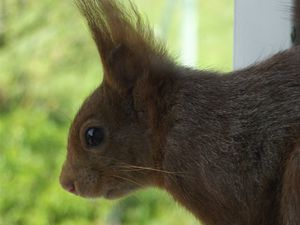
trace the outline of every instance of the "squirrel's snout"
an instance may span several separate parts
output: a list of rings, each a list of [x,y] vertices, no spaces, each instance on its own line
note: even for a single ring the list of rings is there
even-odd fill
[[[70,181],[65,181],[67,182],[61,181],[61,184],[63,188],[67,191],[71,193],[76,194],[76,188],[74,184],[74,182]]]
[[[76,187],[73,179],[71,179],[71,177],[67,174],[69,174],[67,170],[66,165],[64,165],[61,172],[60,179],[60,183],[63,188],[67,191],[71,193],[76,194]]]

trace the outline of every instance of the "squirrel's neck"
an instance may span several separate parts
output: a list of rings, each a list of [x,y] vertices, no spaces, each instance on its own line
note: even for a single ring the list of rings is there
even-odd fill
[[[273,203],[276,190],[259,189],[257,181],[263,179],[259,170],[251,170],[251,162],[247,161],[247,153],[239,150],[243,147],[238,142],[232,139],[232,118],[236,115],[228,103],[228,87],[223,83],[224,79],[212,74],[190,74],[189,76],[180,80],[180,86],[177,90],[174,104],[168,117],[172,119],[168,122],[169,126],[163,140],[163,161],[162,165],[163,175],[163,186],[173,197],[207,225],[267,225],[279,225],[276,221],[276,208],[268,206]],[[258,200],[254,200],[258,196],[262,197]],[[248,190],[247,194],[243,190]]]

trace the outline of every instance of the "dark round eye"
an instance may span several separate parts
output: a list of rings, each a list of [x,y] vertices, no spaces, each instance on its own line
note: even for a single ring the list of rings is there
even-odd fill
[[[89,128],[86,130],[85,137],[87,146],[90,148],[99,146],[103,141],[104,139],[104,130],[102,128],[92,127],[93,128]]]

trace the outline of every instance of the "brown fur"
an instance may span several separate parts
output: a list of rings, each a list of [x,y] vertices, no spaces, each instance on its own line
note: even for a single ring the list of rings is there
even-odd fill
[[[163,47],[155,41],[150,28],[143,23],[135,7],[131,3],[128,10],[118,0],[77,0],[78,7],[86,18],[98,48],[104,69],[104,81],[84,103],[78,113],[70,129],[67,158],[61,174],[60,180],[63,187],[83,197],[100,197],[113,198],[120,197],[136,189],[148,186],[157,186],[167,190],[171,195],[207,225],[300,225],[300,163],[298,138],[300,133],[300,48],[296,47],[276,55],[262,63],[245,69],[227,74],[219,74],[185,68],[176,64],[168,55]],[[102,127],[105,132],[105,138],[102,144],[92,149],[87,147],[85,141],[85,133],[88,127]]]

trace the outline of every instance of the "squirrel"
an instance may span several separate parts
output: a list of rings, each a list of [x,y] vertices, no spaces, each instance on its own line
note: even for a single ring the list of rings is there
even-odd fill
[[[241,70],[223,74],[184,67],[175,62],[161,43],[155,39],[152,29],[141,17],[136,7],[130,0],[127,6],[116,0],[76,0],[76,3],[87,22],[98,49],[104,72],[102,83],[84,102],[70,127],[66,159],[60,177],[60,184],[68,191],[79,196],[89,198],[104,197],[108,199],[120,198],[140,188],[153,186],[162,188],[206,225],[300,225],[300,51],[300,47],[295,46],[277,54],[266,60]]]

